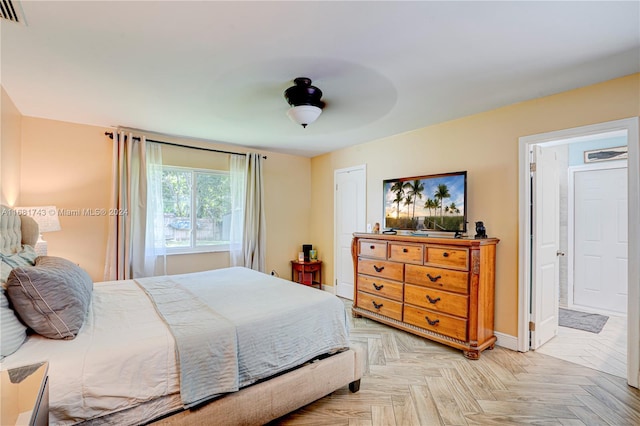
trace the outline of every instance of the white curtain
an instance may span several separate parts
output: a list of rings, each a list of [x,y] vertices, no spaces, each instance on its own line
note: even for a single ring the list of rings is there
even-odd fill
[[[105,271],[105,280],[129,279],[157,275],[166,274],[166,260],[163,237],[162,176],[162,158],[160,145],[146,142],[145,136],[135,141],[132,133],[114,132],[112,177],[113,181],[109,219],[109,233]]]
[[[244,207],[245,205],[245,173],[246,157],[241,155],[230,155],[230,179],[231,201],[230,238],[230,266],[245,266],[242,246],[243,238]]]
[[[232,156],[230,169],[231,177],[232,209],[230,258],[232,266],[244,266],[258,271],[265,272],[266,266],[266,224],[264,206],[264,190],[262,157],[256,153],[247,153],[245,157]],[[241,221],[233,219],[242,217]]]

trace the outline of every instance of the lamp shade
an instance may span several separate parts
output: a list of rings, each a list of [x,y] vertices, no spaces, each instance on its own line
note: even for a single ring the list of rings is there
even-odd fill
[[[54,206],[41,206],[37,207],[16,207],[15,210],[21,215],[31,216],[38,223],[39,233],[43,233],[57,231],[61,230],[60,222],[59,221],[57,208]]]
[[[291,120],[300,125],[304,127],[312,123],[321,115],[322,109],[318,107],[310,105],[301,105],[299,106],[295,106],[291,108],[287,111],[287,114]]]

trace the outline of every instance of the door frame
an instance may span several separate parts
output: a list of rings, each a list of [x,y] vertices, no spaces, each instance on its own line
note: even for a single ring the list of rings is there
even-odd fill
[[[333,234],[334,244],[333,275],[332,279],[333,284],[333,294],[337,296],[338,278],[338,268],[339,246],[339,239],[337,233],[338,232],[337,223],[338,212],[337,205],[337,198],[338,194],[337,187],[337,178],[339,173],[347,173],[352,171],[361,170],[364,172],[364,204],[362,210],[362,223],[366,225],[366,221],[367,213],[366,209],[367,205],[367,168],[365,164],[344,168],[334,170],[334,180],[333,185],[334,189],[333,194],[334,192],[334,219],[333,223],[334,225]],[[361,230],[356,230],[356,232],[364,232],[365,228]],[[354,288],[356,284],[354,281]]]
[[[574,270],[575,230],[574,220],[575,208],[575,173],[580,172],[614,169],[624,168],[628,168],[628,163],[626,159],[624,160],[619,160],[573,166],[568,167],[568,215],[569,219],[567,232],[568,236],[568,247],[567,260],[568,264],[567,279],[567,305],[569,309],[575,307],[573,298],[574,282]],[[599,310],[591,309],[578,305],[579,309],[601,314],[607,314],[620,315],[619,311],[610,313],[605,310]]]
[[[640,181],[640,159],[639,116],[624,119],[522,137],[519,138],[519,223],[518,306],[518,325],[517,350],[526,353],[529,349],[529,309],[531,297],[530,290],[531,278],[531,254],[529,226],[532,218],[529,207],[531,202],[530,177],[530,162],[529,153],[532,145],[557,141],[622,130],[627,132],[628,160],[628,184],[629,202],[628,206],[629,258],[628,279],[629,287],[628,291],[627,336],[627,383],[637,388],[640,382],[640,349],[637,344],[640,339]]]

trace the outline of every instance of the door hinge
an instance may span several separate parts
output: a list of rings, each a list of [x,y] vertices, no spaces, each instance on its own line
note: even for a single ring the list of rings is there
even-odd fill
[[[536,163],[534,162],[532,163],[530,163],[530,170],[531,172],[535,172],[536,170]]]
[[[535,323],[531,321],[529,323],[529,331],[535,331]]]

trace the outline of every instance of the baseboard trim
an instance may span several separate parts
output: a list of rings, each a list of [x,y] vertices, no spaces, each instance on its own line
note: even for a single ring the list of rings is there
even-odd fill
[[[496,345],[515,351],[517,351],[518,345],[518,341],[517,337],[498,332],[493,332],[497,338]]]

